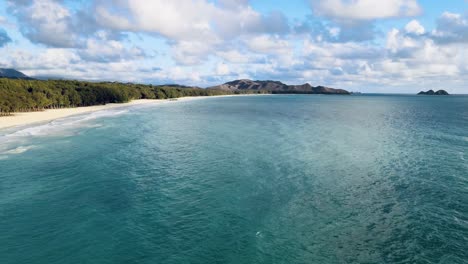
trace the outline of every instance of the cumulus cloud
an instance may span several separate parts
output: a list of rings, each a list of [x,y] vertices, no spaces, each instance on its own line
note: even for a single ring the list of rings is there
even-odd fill
[[[87,39],[91,37],[99,31],[107,31],[108,38],[116,39],[120,39],[125,35],[120,32],[117,32],[100,28],[97,23],[93,15],[94,12],[90,9],[92,5],[87,5],[72,9],[66,6],[63,0],[8,0],[8,11],[12,13],[18,20],[18,26],[22,34],[33,43],[42,44],[49,47],[58,48],[81,48],[86,45]]]
[[[291,53],[291,48],[290,44],[287,40],[279,38],[278,36],[260,35],[246,40],[246,44],[252,51],[260,53],[271,54]]]
[[[431,34],[423,34],[424,30],[413,21],[405,25],[405,29],[392,29],[387,36],[387,46],[388,54],[385,59],[377,64],[376,70],[382,72],[382,75],[386,73],[390,77],[397,78],[401,81],[418,81],[425,82],[432,81],[452,83],[463,80],[466,70],[465,61],[468,60],[468,54],[466,51],[466,44],[458,43],[453,43],[449,45],[442,45],[435,40]]]
[[[378,1],[372,0],[331,0],[325,1],[315,0],[311,0],[311,3],[314,10],[318,15],[329,17],[340,20],[369,20],[400,17],[409,17],[419,15],[421,12],[421,8],[416,0],[382,0]]]
[[[409,22],[405,27],[406,32],[410,34],[414,34],[421,35],[425,33],[425,29],[417,20],[413,20]]]
[[[47,47],[55,49],[60,48],[75,49],[73,54],[80,57],[82,60],[102,63],[129,60],[137,60],[149,55],[140,48],[134,45],[127,47],[127,43],[122,42],[126,39],[127,35],[123,32],[100,28],[89,10],[90,6],[79,7],[72,11],[64,2],[57,0],[24,0],[22,1],[9,1],[9,9],[13,14],[17,16],[19,28],[22,34],[33,43],[42,44]]]
[[[82,59],[87,61],[104,62],[111,62],[127,60],[141,59],[149,56],[140,48],[136,47],[132,47],[128,48],[121,42],[115,40],[95,39],[88,39],[86,46],[86,48],[78,50],[77,53]]]
[[[225,50],[230,43],[244,36],[252,36],[256,34],[287,34],[290,30],[288,21],[282,13],[277,11],[266,14],[262,14],[256,11],[250,6],[248,1],[242,0],[223,0],[216,3],[205,0],[179,0],[169,1],[157,0],[153,1],[135,0],[124,0],[116,2],[100,1],[96,6],[96,21],[100,26],[114,30],[149,34],[158,37],[163,37],[171,47],[171,53],[174,60],[181,65],[195,65],[204,61],[213,53]]]
[[[32,42],[43,44],[35,46],[35,51],[28,52],[20,47],[5,44],[11,41],[9,35],[0,30],[0,47],[2,54],[0,64],[14,67],[36,76],[57,76],[77,79],[133,81],[138,82],[175,83],[208,86],[236,78],[277,79],[290,83],[301,83],[306,82],[347,88],[377,85],[392,86],[419,84],[423,82],[434,84],[445,82],[453,84],[466,82],[467,67],[468,21],[466,14],[444,13],[437,19],[434,29],[413,18],[405,25],[380,33],[381,27],[377,27],[380,19],[394,19],[411,17],[420,14],[421,8],[416,0],[384,0],[380,1],[362,0],[350,0],[310,1],[314,16],[289,21],[284,14],[278,11],[260,13],[246,0],[176,0],[172,1],[154,0],[94,0],[90,3],[69,5],[70,1],[56,0],[11,0],[9,9],[17,19],[17,27],[7,27],[8,31],[16,30]],[[16,43],[20,34],[13,34]]]
[[[287,33],[289,29],[285,16],[279,12],[275,12],[265,15],[256,12],[252,7],[248,5],[248,1],[230,0],[222,1],[217,5],[206,0],[179,0],[169,1],[157,0],[151,1],[137,0],[117,1],[117,6],[109,7],[107,2],[98,5],[96,9],[98,13],[97,19],[100,24],[120,30],[143,32],[158,34],[178,41],[199,40],[215,42],[225,38],[234,37],[240,34],[257,33]]]
[[[215,48],[211,45],[208,44],[201,41],[178,41],[173,44],[171,50],[173,58],[176,62],[182,65],[195,65],[203,62],[210,54]]]
[[[310,38],[306,39],[303,44],[302,57],[306,60],[302,64],[298,63],[291,67],[300,71],[303,75],[297,79],[309,80],[313,83],[321,83],[346,87],[363,86],[388,87],[416,87],[424,83],[428,85],[447,88],[455,86],[459,87],[466,81],[465,77],[468,69],[465,62],[468,60],[467,43],[458,41],[441,43],[416,20],[412,20],[402,28],[393,28],[387,34],[384,47],[373,43],[349,42],[330,42],[324,39]],[[461,21],[461,17],[456,16],[457,21]]]
[[[336,42],[369,41],[374,40],[379,33],[376,29],[376,21],[383,19],[393,19],[405,17],[410,17],[418,15],[422,12],[422,8],[418,4],[417,0],[383,0],[379,1],[369,0],[332,0],[326,1],[314,0],[310,0],[313,13],[317,16],[323,19],[313,27],[314,31],[320,31],[322,37],[329,41]],[[329,31],[330,28],[335,29],[339,29],[339,31]]]
[[[231,47],[230,49],[217,51],[215,55],[224,61],[228,62],[231,64],[253,64],[264,63],[265,61],[264,56],[248,51],[247,48],[243,48],[240,46],[236,46],[238,47]]]
[[[441,43],[468,43],[468,19],[467,15],[455,14],[457,13],[444,12],[441,17],[437,21],[437,25],[436,29],[432,32],[433,38],[437,41]]]
[[[55,47],[71,47],[76,45],[77,40],[77,36],[74,32],[72,25],[71,14],[69,10],[56,1],[52,0],[42,0],[28,1],[9,1],[11,10],[18,18],[20,22],[20,28],[23,34],[33,42]]]
[[[175,82],[193,85],[193,84],[202,82],[200,74],[192,69],[188,69],[181,67],[170,67],[163,69],[158,68],[153,65],[134,60],[117,60],[105,62],[97,60],[84,60],[77,50],[62,48],[46,48],[33,52],[23,50],[13,47],[9,47],[5,50],[5,56],[0,56],[0,65],[6,65],[18,69],[30,76],[52,78],[60,78],[103,81],[101,80],[129,82],[144,82],[171,83]]]
[[[467,48],[468,44],[468,27],[465,19],[461,14],[443,13],[437,22],[437,28],[430,32],[426,32],[425,28],[416,20],[411,21],[402,29],[392,29],[387,35],[386,47],[388,52],[388,59],[380,64],[382,70],[388,73],[399,75],[411,80],[422,79],[439,78],[440,80],[450,78],[454,81],[463,79],[467,71],[466,62],[468,58]]]
[[[0,61],[3,64],[11,67],[28,71],[34,73],[35,76],[37,72],[49,72],[58,71],[65,72],[75,65],[80,59],[73,51],[67,49],[55,48],[46,49],[38,53],[34,53],[27,51],[13,48],[9,48]]]

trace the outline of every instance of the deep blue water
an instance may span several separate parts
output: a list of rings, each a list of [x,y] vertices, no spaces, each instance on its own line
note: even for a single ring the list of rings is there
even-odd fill
[[[428,96],[380,95],[345,96],[279,95],[275,96],[249,96],[214,98],[110,110],[68,118],[37,126],[0,132],[0,264],[16,263],[256,263],[468,263],[468,96],[432,97]]]

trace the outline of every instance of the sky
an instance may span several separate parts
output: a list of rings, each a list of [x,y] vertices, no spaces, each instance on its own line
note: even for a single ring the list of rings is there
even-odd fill
[[[14,68],[34,77],[74,79],[96,81],[116,81],[159,84],[173,83],[206,87],[237,79],[278,80],[290,84],[307,83],[364,92],[409,93],[431,89],[444,89],[453,93],[468,93],[468,0],[287,0],[60,0],[0,0],[0,68]]]

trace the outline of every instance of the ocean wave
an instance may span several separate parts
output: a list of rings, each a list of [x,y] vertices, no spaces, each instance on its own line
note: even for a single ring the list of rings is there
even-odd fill
[[[6,134],[0,137],[1,138],[21,137],[28,136],[41,136],[46,135],[53,134],[57,132],[68,130],[77,126],[83,127],[84,123],[98,119],[104,117],[109,117],[116,116],[124,114],[128,112],[128,110],[104,110],[90,113],[77,115],[58,119],[48,122],[48,123],[31,126],[26,126]],[[90,127],[96,126],[96,124],[91,124]]]
[[[11,149],[5,151],[0,153],[0,154],[4,155],[19,154],[23,153],[31,149],[35,148],[34,144],[29,146],[21,146]]]
[[[118,116],[127,113],[128,109],[108,109],[110,110],[105,110],[82,114],[72,116],[58,119],[44,123],[20,127],[4,131],[0,136],[0,155],[11,154],[20,154],[30,149],[27,141],[32,137],[61,136],[73,136],[84,128],[92,128],[102,126],[98,122],[92,122],[100,118]]]
[[[3,160],[8,158],[13,155],[16,155],[24,153],[36,147],[35,145],[29,145],[27,146],[20,146],[8,149],[9,148],[0,148],[0,160]]]

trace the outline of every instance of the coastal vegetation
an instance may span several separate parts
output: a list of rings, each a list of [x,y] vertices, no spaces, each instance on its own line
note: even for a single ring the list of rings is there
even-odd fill
[[[94,82],[70,80],[36,80],[14,69],[0,68],[0,116],[7,116],[14,112],[21,112],[40,111],[48,109],[101,105],[112,103],[123,103],[137,99],[166,99],[193,96],[207,96],[241,94],[349,94],[347,90],[318,86],[314,87],[307,83],[302,85],[287,85],[278,81],[265,81],[237,80],[205,89],[197,87],[185,86],[175,84],[165,85],[159,85],[112,82]]]
[[[199,88],[174,85],[164,85],[158,86],[128,83],[108,82],[93,82],[66,80],[32,80],[0,78],[0,116],[9,115],[14,112],[40,111],[46,109],[100,105],[111,103],[124,103],[136,99],[162,99],[175,98],[189,96],[207,96],[233,94],[234,92],[218,90],[210,90]]]
[[[93,82],[70,80],[37,80],[28,78],[0,78],[0,116],[7,116],[14,112],[21,112],[40,111],[48,109],[101,105],[112,103],[123,103],[137,99],[165,99],[192,96],[207,96],[241,94],[277,94],[281,93],[288,94],[304,93],[309,94],[350,94],[345,90],[329,88],[321,86],[313,87],[308,84],[293,86],[289,86],[280,82],[268,81],[253,81],[239,80],[206,89],[194,87],[175,85],[149,85],[129,83],[109,82]]]

